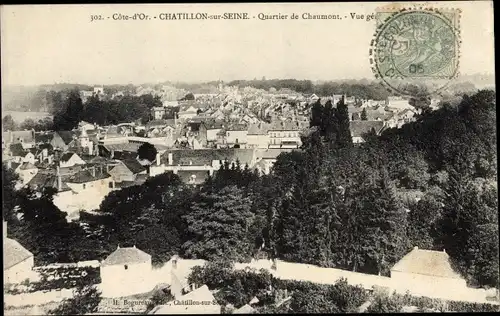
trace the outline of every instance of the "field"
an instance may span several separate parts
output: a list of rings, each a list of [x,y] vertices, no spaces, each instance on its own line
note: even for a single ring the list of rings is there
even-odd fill
[[[53,118],[53,117],[50,113],[46,112],[32,112],[12,111],[2,111],[2,118],[8,115],[11,115],[13,119],[16,123],[21,123],[25,120],[29,118],[29,119],[33,119],[35,122],[39,120],[43,119],[47,117]]]

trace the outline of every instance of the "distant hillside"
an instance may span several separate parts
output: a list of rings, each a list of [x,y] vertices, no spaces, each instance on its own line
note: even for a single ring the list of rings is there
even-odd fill
[[[465,83],[467,82],[471,83],[478,89],[494,89],[495,87],[495,76],[492,74],[476,74],[472,75],[463,75],[458,78],[457,77],[457,81],[461,83]]]

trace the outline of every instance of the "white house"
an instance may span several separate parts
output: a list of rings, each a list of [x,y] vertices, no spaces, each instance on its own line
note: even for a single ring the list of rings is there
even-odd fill
[[[268,148],[269,144],[268,125],[264,123],[259,123],[250,125],[247,136],[247,144],[248,148]]]
[[[165,114],[165,108],[163,107],[153,107],[151,111],[154,118],[154,120],[159,120],[163,119],[163,118]]]
[[[298,148],[301,146],[300,131],[300,127],[298,122],[286,121],[276,121],[268,128],[269,142],[269,148]]]
[[[56,173],[56,186],[59,192],[54,196],[53,203],[62,211],[68,213],[68,220],[76,219],[79,215],[79,211],[83,210],[88,211],[98,209],[101,203],[108,194],[114,189],[115,185],[112,177],[102,168],[93,167],[85,170],[81,170],[70,175],[64,176],[64,182],[61,175],[58,170]]]
[[[29,162],[24,162],[16,168],[15,172],[19,175],[21,182],[22,185],[26,184],[38,173],[38,169],[33,163]]]
[[[246,126],[242,125],[236,125],[226,129],[225,140],[225,145],[229,147],[240,148],[246,148],[246,145],[248,141],[247,136],[248,134],[248,130]]]
[[[87,163],[76,154],[76,153],[69,152],[62,155],[59,162],[61,168],[67,167],[71,167],[77,165],[83,165]]]
[[[37,274],[32,270],[34,265],[34,258],[32,253],[26,249],[18,242],[7,237],[7,223],[3,221],[3,230],[4,261],[3,265],[4,269],[4,284],[15,284],[20,283],[28,279],[29,280],[36,278]]]
[[[192,105],[186,108],[181,108],[181,111],[179,111],[178,116],[179,119],[185,119],[183,120],[191,119],[196,116],[197,116],[197,109],[193,106]]]
[[[154,288],[154,282],[152,282],[152,271],[151,256],[143,251],[135,247],[127,247],[121,248],[119,247],[105,259],[101,264],[100,268],[101,280],[102,280],[101,287],[103,297],[121,297],[148,292]]]
[[[387,98],[386,102],[386,106],[393,109],[398,109],[400,110],[408,108],[412,108],[412,107],[409,103],[409,102],[408,98],[397,96],[391,96]]]
[[[422,294],[428,295],[430,294],[435,297],[442,293],[446,293],[448,297],[459,296],[463,292],[467,292],[466,280],[453,270],[450,263],[448,254],[444,251],[436,251],[419,249],[416,247],[406,255],[391,268],[391,280],[395,287],[400,291],[408,290],[413,294],[417,295]]]

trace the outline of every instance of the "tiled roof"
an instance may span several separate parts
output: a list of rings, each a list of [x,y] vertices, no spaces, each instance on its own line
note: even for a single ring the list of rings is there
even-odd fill
[[[73,155],[77,155],[76,154],[72,152],[69,152],[65,153],[61,156],[60,161],[66,162],[70,160]]]
[[[57,188],[57,177],[54,170],[47,169],[47,170],[40,171],[28,182],[28,186],[39,189],[46,188]],[[65,183],[63,179],[66,177],[62,176],[62,183],[60,192],[67,191],[71,190]]]
[[[16,265],[33,256],[33,254],[22,246],[19,242],[9,238],[4,238],[3,244],[4,248],[4,261],[3,263],[4,271]]]
[[[350,127],[351,135],[354,137],[361,137],[365,134],[373,130],[377,133],[379,133],[382,129],[384,125],[383,121],[350,121]]]
[[[111,177],[105,170],[105,168],[95,168],[94,166],[95,170],[90,169],[86,169],[71,175],[65,179],[66,182],[71,183],[86,183],[99,180],[104,179]],[[94,171],[96,175],[92,175]]]
[[[139,143],[134,143],[126,142],[128,143],[111,144],[107,144],[103,146],[110,151],[114,150],[115,151],[120,151],[137,152],[138,148],[142,145]]]
[[[300,130],[300,126],[298,122],[296,120],[295,122],[291,121],[274,121],[269,127],[268,131],[298,131]]]
[[[149,121],[146,125],[146,129],[149,129],[155,127],[171,126],[174,127],[175,125],[175,120],[173,119],[169,119],[165,120],[155,120]]]
[[[266,135],[270,127],[270,125],[265,123],[260,123],[262,122],[259,123],[250,125],[248,131],[248,135]]]
[[[242,124],[234,124],[232,125],[227,127],[226,130],[227,131],[247,131],[248,129],[248,127],[246,125]]]
[[[69,145],[74,138],[74,133],[71,131],[57,131],[56,133],[60,136],[66,145]]]
[[[211,119],[209,120],[205,120],[204,123],[207,129],[221,129],[223,126],[224,125],[223,122],[217,120]]]
[[[43,132],[41,133],[35,133],[35,142],[38,143],[49,143],[52,139],[54,135],[54,133],[50,132]]]
[[[377,120],[377,118],[380,118],[382,120],[386,120],[390,118],[394,115],[392,112],[388,112],[375,110],[367,110],[367,118],[370,120]]]
[[[11,164],[11,168],[14,170],[16,170],[21,164],[16,162],[12,162]]]
[[[133,247],[119,248],[112,253],[102,262],[101,266],[119,265],[132,264],[136,264],[141,263],[150,262],[151,256],[143,251],[139,249],[138,250],[135,246]]]
[[[120,161],[134,174],[136,174],[144,171],[146,168],[139,163],[136,159],[125,159]]]
[[[190,150],[192,149],[166,151],[161,158],[162,163],[167,164],[168,162],[168,153],[172,153],[173,165],[191,165],[189,164],[200,166],[207,165],[211,165],[213,160],[225,161],[226,159],[229,161],[234,161],[239,160],[242,165],[246,164],[250,165],[254,157],[254,149],[244,149],[230,148],[228,149],[210,149]]]
[[[27,151],[23,148],[21,143],[15,143],[10,145],[10,152],[12,156],[17,156],[24,157],[27,153]]]
[[[418,274],[434,276],[448,278],[461,279],[462,277],[452,269],[447,252],[417,249],[419,248],[415,248],[394,265],[391,271],[396,271],[401,272]]]

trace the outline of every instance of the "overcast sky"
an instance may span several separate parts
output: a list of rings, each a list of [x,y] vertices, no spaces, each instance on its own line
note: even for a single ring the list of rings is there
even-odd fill
[[[322,80],[373,78],[369,64],[369,45],[375,30],[375,21],[350,19],[350,13],[370,14],[385,3],[320,3],[316,4],[248,4],[168,5],[85,5],[1,6],[1,39],[2,83],[30,85],[67,82],[89,84],[116,84],[170,81],[194,81],[266,78],[288,78]],[[432,2],[435,7],[444,6],[462,9],[461,26],[462,38],[460,72],[464,74],[494,73],[493,8],[489,1],[447,2],[443,4]],[[162,21],[153,18],[149,21],[113,21],[113,13],[132,14],[138,12],[158,17],[160,13],[189,12],[204,12],[218,14],[226,12],[249,12],[250,20],[190,20]],[[339,14],[343,20],[258,20],[258,13],[270,14]],[[104,21],[90,22],[91,15],[102,15]]]

